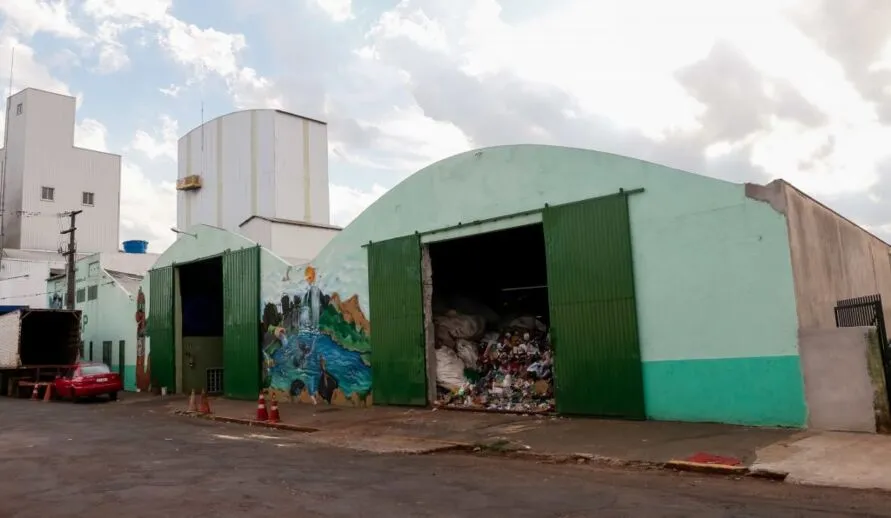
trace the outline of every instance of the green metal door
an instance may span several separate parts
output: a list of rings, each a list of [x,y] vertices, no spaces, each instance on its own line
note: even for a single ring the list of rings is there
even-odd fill
[[[174,309],[174,270],[172,266],[159,268],[149,271],[149,311],[147,325],[147,333],[150,339],[149,357],[152,377],[151,382],[153,386],[167,387],[167,391],[174,392],[176,387],[175,364]]]
[[[558,412],[567,414],[606,416],[639,419],[645,418],[641,361],[637,323],[627,195],[619,194],[572,204],[546,208],[543,214],[546,248],[552,337],[555,349],[555,398]]]
[[[425,406],[427,402],[427,394],[424,325],[422,295],[420,239],[416,234],[371,244],[368,250],[369,298],[372,321],[370,340],[372,353],[373,398],[374,404],[391,405]]]
[[[222,257],[223,269],[223,308],[224,318],[223,341],[223,390],[227,398],[251,400],[256,398],[261,388],[261,361],[259,328],[260,316],[260,247],[256,246],[235,251],[226,252]]]

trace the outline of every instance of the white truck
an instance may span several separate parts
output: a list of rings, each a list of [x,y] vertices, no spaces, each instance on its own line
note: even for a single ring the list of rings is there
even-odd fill
[[[26,306],[2,306],[0,310],[0,394],[11,396],[20,396],[29,391],[35,383],[50,382],[76,362],[80,355],[80,332],[81,312],[76,310],[46,309],[32,309]]]

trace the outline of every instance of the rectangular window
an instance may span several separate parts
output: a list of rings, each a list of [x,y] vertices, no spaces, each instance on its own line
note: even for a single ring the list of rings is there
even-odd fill
[[[102,361],[104,365],[101,366],[102,371],[91,373],[94,374],[102,374],[111,373],[109,368],[112,364],[112,341],[103,341],[102,346],[103,346]]]
[[[94,193],[90,192],[83,192],[82,195],[82,204],[86,206],[93,206],[94,204]]]
[[[54,188],[52,187],[43,186],[41,189],[41,199],[45,201],[54,201]]]
[[[81,288],[76,291],[76,302],[80,303],[85,301],[85,289]]]
[[[22,115],[23,111],[23,105],[22,103],[18,103],[16,107],[16,115]]]
[[[96,300],[98,296],[98,288],[97,284],[92,286],[87,287],[87,300]]]

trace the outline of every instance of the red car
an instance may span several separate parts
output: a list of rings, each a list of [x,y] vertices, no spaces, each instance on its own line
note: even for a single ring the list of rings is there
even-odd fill
[[[64,376],[59,376],[55,379],[53,389],[56,397],[69,398],[75,401],[84,397],[93,397],[107,394],[111,401],[117,400],[119,391],[123,390],[122,381],[119,374],[111,372],[108,366],[102,363],[86,362],[80,362],[72,367]]]

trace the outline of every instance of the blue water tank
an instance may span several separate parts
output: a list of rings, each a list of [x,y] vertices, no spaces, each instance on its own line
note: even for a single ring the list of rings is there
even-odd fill
[[[148,242],[144,240],[129,240],[123,242],[123,250],[125,253],[138,254],[144,254],[147,252]]]

